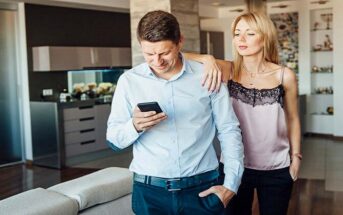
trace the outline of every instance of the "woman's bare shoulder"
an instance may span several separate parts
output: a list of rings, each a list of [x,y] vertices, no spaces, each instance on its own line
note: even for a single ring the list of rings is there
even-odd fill
[[[288,88],[292,88],[297,86],[297,77],[295,72],[291,69],[287,67],[284,68],[283,80],[283,84],[286,89]]]

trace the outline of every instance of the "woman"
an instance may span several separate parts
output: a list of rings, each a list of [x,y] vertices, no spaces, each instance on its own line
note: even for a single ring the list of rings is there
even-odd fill
[[[234,62],[215,60],[212,56],[192,54],[186,54],[186,57],[204,63],[207,74],[203,83],[207,80],[207,87],[211,90],[218,89],[220,77],[227,83],[234,110],[240,122],[245,150],[245,169],[240,187],[236,196],[232,199],[227,208],[227,214],[241,215],[252,214],[252,206],[254,194],[256,188],[259,204],[260,215],[286,215],[289,201],[291,194],[293,182],[297,179],[301,161],[300,146],[300,125],[297,107],[297,84],[296,75],[288,68],[278,65],[278,58],[276,30],[272,22],[267,16],[256,13],[246,13],[236,18],[232,25]],[[223,72],[218,72],[219,68]]]

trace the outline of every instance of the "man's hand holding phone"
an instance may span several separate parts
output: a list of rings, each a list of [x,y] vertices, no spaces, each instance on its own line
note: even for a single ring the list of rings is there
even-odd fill
[[[147,130],[159,123],[167,118],[166,114],[162,111],[157,102],[152,102],[150,103],[141,103],[137,104],[137,107],[135,107],[133,115],[133,122],[135,129],[139,132]]]

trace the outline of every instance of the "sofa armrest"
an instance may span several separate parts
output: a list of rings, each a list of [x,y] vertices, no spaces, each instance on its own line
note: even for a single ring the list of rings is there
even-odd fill
[[[56,185],[47,189],[63,194],[78,201],[79,206],[79,210],[82,210],[92,206],[106,202],[112,201],[128,194],[132,193],[132,174],[127,168],[110,167],[79,178]]]
[[[78,214],[78,205],[76,201],[58,193],[40,188],[35,189],[31,190],[21,193],[0,201],[0,214],[15,215],[47,215],[45,214],[54,215],[62,215],[60,214],[69,215],[74,215]]]

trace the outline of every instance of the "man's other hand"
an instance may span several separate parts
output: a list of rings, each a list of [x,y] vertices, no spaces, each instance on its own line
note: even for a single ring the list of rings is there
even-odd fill
[[[216,185],[218,186],[213,186],[206,190],[200,193],[199,194],[200,197],[204,197],[213,193],[217,195],[223,204],[225,209],[229,202],[235,194],[235,193],[225,187],[221,185]]]

